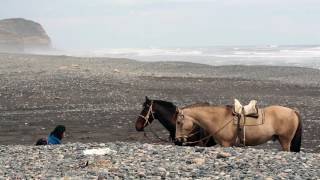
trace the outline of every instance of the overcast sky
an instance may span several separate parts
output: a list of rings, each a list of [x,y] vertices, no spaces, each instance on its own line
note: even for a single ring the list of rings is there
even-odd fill
[[[306,44],[320,44],[320,0],[0,0],[0,18],[20,17],[34,20],[42,24],[52,40],[55,47],[69,49],[102,48],[135,48],[158,47],[199,47],[219,45],[283,45]]]

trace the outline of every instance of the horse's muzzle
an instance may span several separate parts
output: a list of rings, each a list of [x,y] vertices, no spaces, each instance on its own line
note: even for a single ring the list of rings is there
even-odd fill
[[[141,124],[136,124],[135,129],[136,127],[136,131],[140,131],[138,132],[144,131],[144,126],[140,125]]]
[[[177,138],[176,138],[174,143],[176,143],[174,144],[180,146],[184,145],[187,140],[187,138],[183,137],[179,137]]]

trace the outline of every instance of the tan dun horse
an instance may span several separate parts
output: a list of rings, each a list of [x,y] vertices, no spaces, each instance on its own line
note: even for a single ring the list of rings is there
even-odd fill
[[[240,139],[240,143],[245,136],[245,144],[251,146],[262,144],[272,139],[278,139],[284,151],[289,151],[299,152],[301,144],[302,126],[300,116],[298,112],[289,108],[281,106],[270,106],[262,109],[264,112],[265,119],[263,124],[256,126],[245,126],[245,130],[240,137],[237,129],[237,125],[233,124],[234,115],[232,111],[232,107],[226,106],[205,106],[201,107],[192,107],[179,110],[178,117],[176,123],[176,141],[185,142],[193,128],[198,125],[207,131],[212,135],[216,142],[225,147],[228,147],[237,145],[237,139]]]

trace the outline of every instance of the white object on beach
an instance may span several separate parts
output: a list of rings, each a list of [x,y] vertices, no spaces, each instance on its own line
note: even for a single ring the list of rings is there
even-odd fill
[[[84,155],[107,155],[105,154],[109,155],[114,154],[117,152],[108,148],[100,148],[98,149],[88,149],[83,151]]]

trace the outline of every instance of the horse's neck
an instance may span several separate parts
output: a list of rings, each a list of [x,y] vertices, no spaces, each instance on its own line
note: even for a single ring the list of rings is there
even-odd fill
[[[216,132],[223,122],[224,122],[225,118],[223,115],[225,114],[224,109],[220,107],[214,107],[210,106],[212,107],[196,108],[191,109],[190,114],[192,114],[192,116],[196,124],[205,129],[211,133],[212,133]]]
[[[172,130],[175,134],[175,123],[174,119],[175,121],[176,112],[171,112],[168,110],[164,108],[158,108],[160,109],[156,109],[155,114],[154,113],[156,119],[158,119],[161,124],[169,131],[171,132]]]
[[[160,113],[156,111],[155,116],[156,120],[157,118],[161,124],[169,131],[171,139],[173,140],[175,139],[175,135],[176,131],[175,122],[172,121],[175,119],[176,114],[173,114],[173,115],[169,113],[168,114],[166,113]]]

